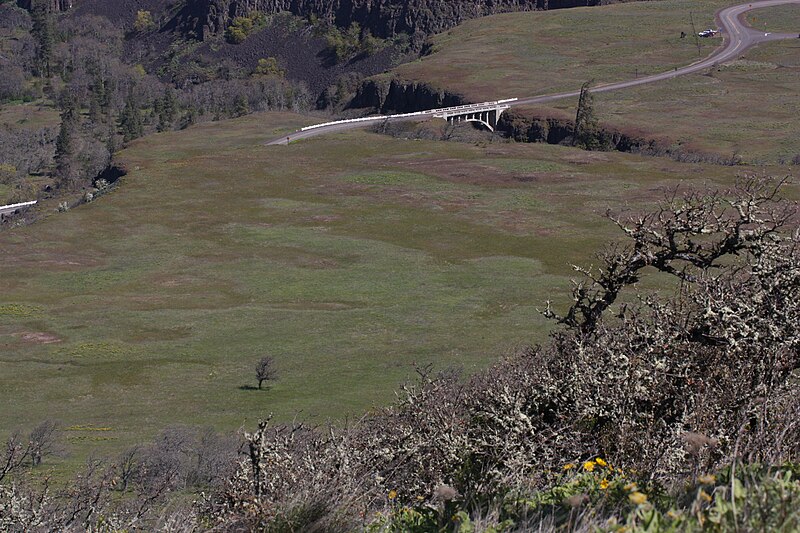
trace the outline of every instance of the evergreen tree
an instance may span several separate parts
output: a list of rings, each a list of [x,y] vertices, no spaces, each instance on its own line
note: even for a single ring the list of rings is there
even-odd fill
[[[89,121],[94,125],[101,123],[102,117],[101,100],[102,96],[98,93],[98,89],[97,85],[93,85],[90,89],[89,106],[89,111],[88,113]]]
[[[114,94],[116,90],[116,83],[113,76],[110,76],[103,78],[103,87],[102,98],[100,101],[101,109],[104,115],[110,118],[112,111],[112,102]]]
[[[190,104],[186,111],[181,124],[181,129],[184,129],[196,123],[198,113],[196,108]]]
[[[597,133],[597,121],[594,110],[593,97],[589,89],[594,80],[591,80],[584,83],[581,88],[574,127],[572,145],[581,147],[588,150],[598,149],[600,145]]]
[[[60,99],[61,115],[61,122],[58,136],[56,140],[55,154],[56,172],[56,181],[59,187],[67,187],[71,186],[73,179],[74,161],[76,149],[75,146],[75,136],[78,123],[78,117],[77,102],[75,96],[66,90]]]
[[[106,149],[111,157],[118,149],[117,130],[113,120],[108,120],[108,128],[106,138]]]
[[[234,102],[233,117],[240,117],[249,114],[249,104],[247,98],[243,95],[238,95]]]
[[[54,37],[52,17],[49,6],[45,0],[33,0],[31,7],[31,16],[33,24],[31,33],[35,40],[36,44],[37,74],[44,77],[50,77],[52,73],[52,59],[54,44]]]
[[[98,125],[102,122],[107,111],[105,104],[107,100],[106,89],[106,83],[99,72],[95,72],[92,83],[90,86],[89,105],[89,120],[94,125]]]
[[[138,104],[133,89],[131,89],[126,100],[125,106],[120,116],[119,124],[123,137],[123,141],[127,143],[132,140],[142,136],[144,130],[141,116]]]
[[[171,87],[166,88],[163,98],[159,101],[158,112],[159,122],[158,127],[158,131],[167,131],[172,129],[176,117],[178,105],[175,93]]]

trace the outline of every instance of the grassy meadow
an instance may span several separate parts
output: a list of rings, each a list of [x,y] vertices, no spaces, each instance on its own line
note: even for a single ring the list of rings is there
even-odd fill
[[[37,129],[45,127],[51,127],[58,128],[60,121],[58,110],[50,105],[46,105],[42,100],[38,102],[0,106],[0,126],[14,128]]]
[[[476,370],[522,345],[542,342],[551,326],[537,311],[549,296],[564,306],[572,263],[589,263],[593,252],[617,233],[602,216],[606,209],[653,205],[665,187],[681,182],[731,182],[735,170],[615,153],[589,153],[558,146],[484,142],[478,144],[406,141],[361,131],[304,141],[287,147],[264,147],[264,141],[308,122],[308,118],[285,114],[262,114],[139,139],[118,156],[131,170],[114,191],[92,203],[51,216],[34,225],[0,232],[0,405],[0,429],[26,428],[46,418],[61,421],[72,455],[60,463],[65,469],[92,453],[103,455],[143,441],[171,424],[211,426],[223,430],[253,426],[259,417],[272,413],[279,419],[340,419],[392,401],[396,387],[414,374],[412,363]],[[254,362],[265,353],[275,356],[281,378],[266,390],[254,390]]]
[[[710,54],[722,42],[721,38],[693,39],[690,12],[697,30],[714,26],[714,12],[736,2],[721,0],[665,0],[497,16],[471,21],[435,38],[432,55],[396,68],[398,77],[426,82],[462,94],[471,101],[539,95],[577,88],[588,79],[606,83],[669,70]],[[705,73],[686,76],[670,81],[595,96],[598,120],[604,124],[690,150],[708,151],[728,155],[735,153],[753,164],[790,160],[800,152],[800,124],[795,119],[800,111],[800,102],[792,96],[800,93],[800,39],[761,46],[746,53],[740,60]],[[549,116],[574,118],[575,100],[564,100],[522,111]],[[772,31],[800,31],[798,17],[781,14],[790,8],[770,8],[753,12],[753,16],[781,20],[785,25]],[[682,30],[688,37],[680,39]]]
[[[800,6],[790,4],[788,5],[778,6],[761,9],[757,11],[751,12],[746,16],[748,21],[754,28],[765,28],[765,31],[779,33],[796,33],[800,34]]]
[[[724,0],[661,0],[657,2],[635,2],[603,6],[496,15],[469,21],[433,38],[433,54],[398,67],[395,71],[403,78],[433,82],[476,100],[529,96],[572,90],[591,78],[598,83],[627,80],[637,76],[661,72],[690,63],[700,56],[705,57],[721,44],[721,38],[693,39],[691,17],[698,30],[714,26],[714,12],[731,3]],[[688,35],[681,39],[682,30]]]

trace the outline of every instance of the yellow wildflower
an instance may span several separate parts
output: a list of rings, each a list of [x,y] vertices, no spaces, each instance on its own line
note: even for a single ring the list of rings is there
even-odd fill
[[[715,483],[716,482],[716,478],[715,476],[710,474],[706,474],[699,477],[698,476],[698,481],[702,484],[707,485],[711,485]]]
[[[591,472],[594,470],[596,463],[593,461],[588,461],[583,464],[583,469],[586,471]]]
[[[629,500],[633,503],[637,505],[641,505],[647,502],[647,496],[641,492],[635,491],[628,496]]]
[[[600,483],[600,485],[599,486],[601,490],[605,490],[607,489],[609,485],[609,481],[608,480],[604,478]]]
[[[563,466],[563,470],[566,471],[570,470],[576,467],[574,463],[567,463],[567,464]]]
[[[681,516],[680,512],[678,512],[674,510],[669,510],[666,514],[670,519],[675,520],[679,519]]]
[[[698,495],[699,497],[700,498],[709,503],[712,501],[712,496],[707,493],[703,490],[701,489]]]
[[[638,490],[638,487],[636,483],[632,482],[627,484],[622,488],[627,491],[634,491]]]
[[[604,467],[608,466],[608,463],[604,460],[601,458],[599,457],[595,459],[595,463],[600,466],[603,467]]]
[[[398,494],[396,490],[392,489],[393,490],[390,490],[388,494],[388,498],[391,500],[395,500],[397,498]]]

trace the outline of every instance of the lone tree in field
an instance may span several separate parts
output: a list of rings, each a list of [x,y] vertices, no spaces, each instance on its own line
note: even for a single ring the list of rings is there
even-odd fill
[[[583,84],[581,88],[574,127],[572,145],[577,146],[589,150],[593,150],[599,148],[600,144],[597,137],[597,121],[594,110],[593,97],[589,90],[590,86],[594,80],[589,80]]]
[[[36,426],[30,433],[27,447],[32,466],[37,466],[41,464],[44,458],[59,451],[60,446],[58,440],[58,425],[55,421],[47,420]]]
[[[275,368],[273,356],[265,356],[259,360],[256,366],[256,377],[258,381],[258,388],[261,389],[264,381],[270,381],[276,379],[277,375]]]

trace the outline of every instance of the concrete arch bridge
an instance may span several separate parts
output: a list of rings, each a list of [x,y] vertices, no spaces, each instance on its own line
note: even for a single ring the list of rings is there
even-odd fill
[[[489,130],[493,132],[496,128],[502,113],[511,107],[511,103],[516,101],[517,99],[504,100],[436,109],[432,116],[435,118],[443,119],[452,124],[466,122],[471,122],[481,124]]]

